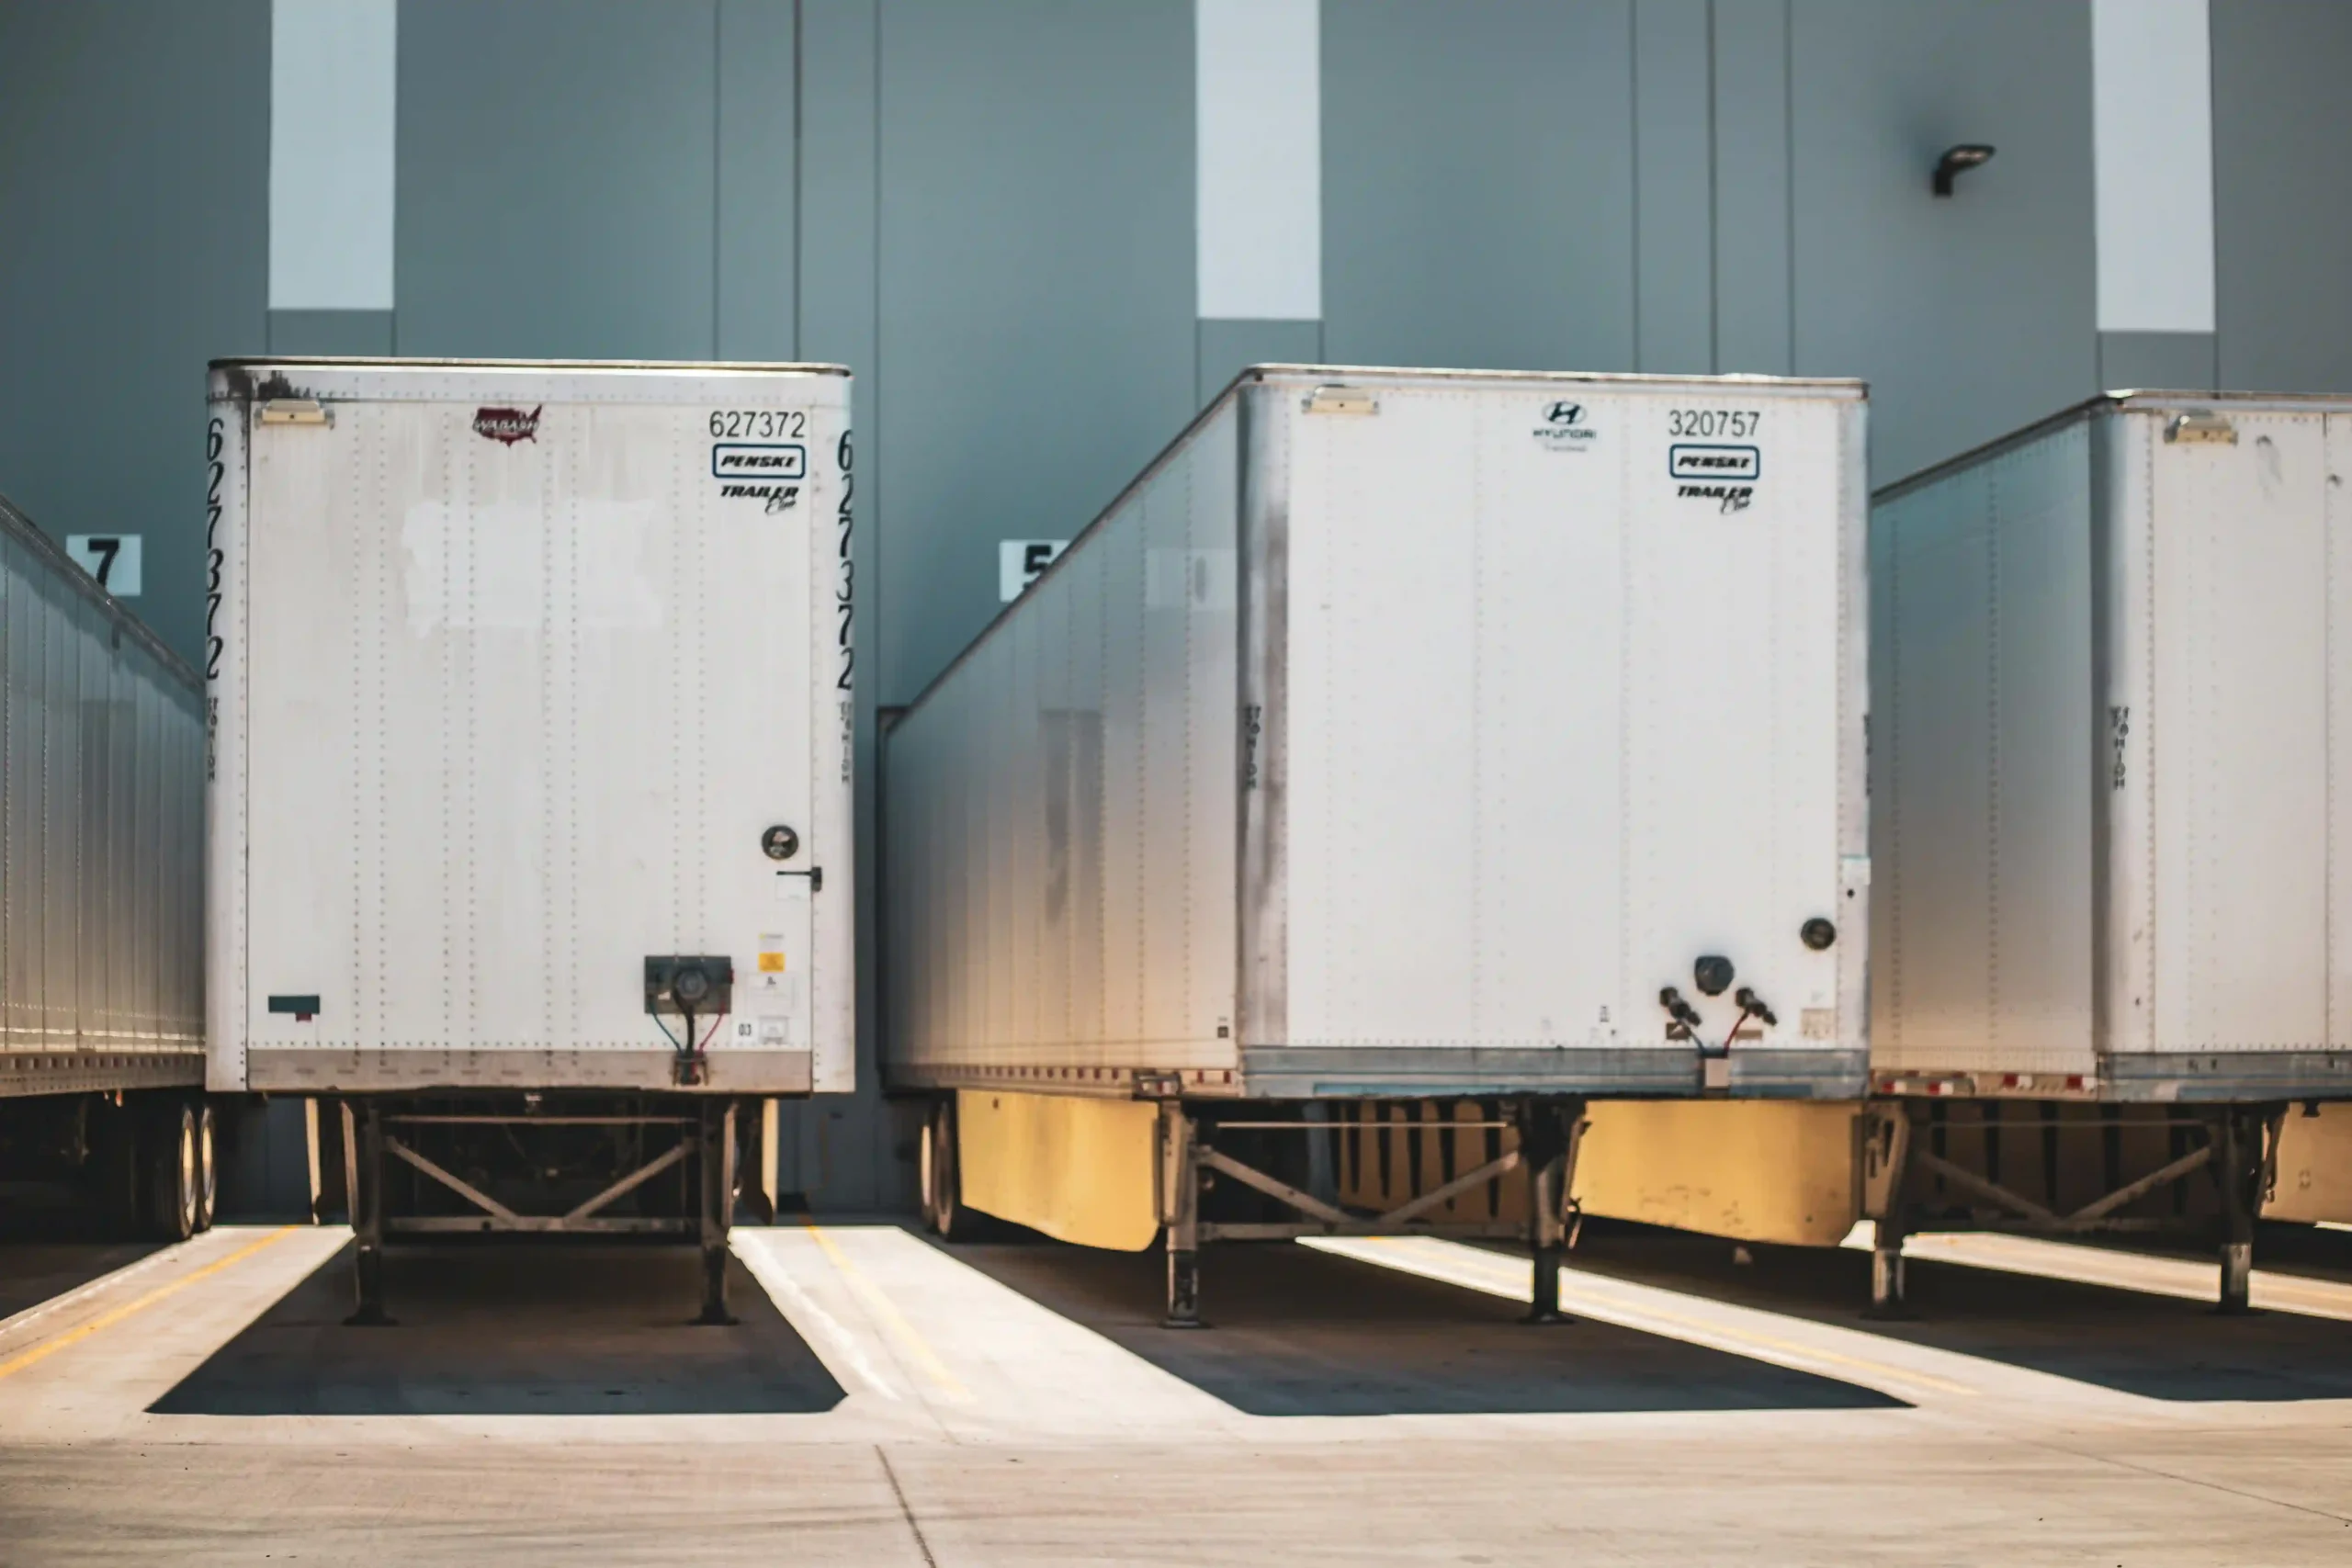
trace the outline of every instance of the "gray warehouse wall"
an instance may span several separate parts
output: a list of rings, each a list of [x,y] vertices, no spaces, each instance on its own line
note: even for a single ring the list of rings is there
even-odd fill
[[[399,97],[407,111],[398,117],[395,347],[400,354],[431,356],[702,358],[715,354],[717,203],[716,6],[709,0],[653,6],[630,0],[404,0],[400,11]]]
[[[2218,334],[2098,334],[2087,4],[2059,0],[1323,0],[1320,39],[1321,319],[1197,320],[1193,0],[400,0],[392,310],[268,310],[268,0],[0,0],[0,488],[57,533],[143,530],[151,538],[143,613],[190,653],[201,616],[200,371],[210,355],[257,351],[831,359],[855,367],[862,777],[875,776],[873,705],[905,702],[996,612],[996,540],[1071,535],[1243,363],[1271,357],[1539,367],[1864,375],[1872,382],[1875,472],[1887,479],[2090,393],[2104,376],[2352,390],[2351,189],[2334,174],[2352,144],[2352,7],[2304,0],[2213,0],[2211,36],[2220,316]],[[909,1202],[910,1129],[876,1095],[872,881],[861,891],[863,1083],[854,1101],[796,1108],[786,1121],[784,1184],[834,1210]],[[1927,173],[1942,147],[1974,140],[2000,149],[1948,202],[1929,197]],[[870,796],[859,813],[862,863],[876,862]]]
[[[1698,373],[1735,371],[1863,376],[1872,383],[1873,461],[1893,478],[2097,389],[2088,8],[2042,0],[1889,6],[1882,0],[1503,0],[1466,6],[1425,0],[1332,0],[1324,9],[1325,347],[1331,360]],[[1941,150],[1962,141],[1993,142],[2001,153],[1948,201],[1931,196],[1928,175]]]
[[[1803,374],[1860,375],[1871,381],[1872,473],[1890,480],[2098,390],[2089,29],[2086,7],[2036,0],[1975,0],[1968,6],[1886,6],[1880,0],[1796,0],[1789,20],[1794,367]],[[1998,154],[1944,200],[1931,195],[1928,175],[1943,149],[1961,142],[1993,143]]]
[[[1106,502],[1187,420],[1195,405],[1191,0],[890,0],[881,7],[878,412],[888,515],[914,525],[882,530],[879,666],[884,701],[904,701],[967,643],[996,610],[997,540],[1067,535]]]
[[[141,615],[182,656],[198,660],[203,613],[205,364],[213,355],[261,350],[266,333],[270,8],[266,0],[223,0],[195,6],[141,0],[0,0],[0,491],[52,535],[141,533],[147,541]]]
[[[2345,391],[2352,387],[2352,96],[2345,90],[2352,57],[2352,6],[2307,0],[2218,0],[2212,14],[2218,375],[2220,386],[2299,391]]]
[[[1335,363],[1634,369],[1630,13],[1625,3],[1568,6],[1532,0],[1463,6],[1419,0],[1352,0],[1325,6],[1323,42],[1325,352]]]

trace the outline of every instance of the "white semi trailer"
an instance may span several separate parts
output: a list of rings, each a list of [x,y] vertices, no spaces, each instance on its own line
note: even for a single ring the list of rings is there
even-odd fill
[[[212,367],[210,434],[225,475],[211,530],[209,1040],[212,1088],[303,1095],[339,1106],[343,1166],[356,1225],[358,1317],[382,1315],[381,1250],[388,1236],[476,1232],[684,1234],[704,1249],[707,1318],[725,1318],[725,1235],[735,1201],[738,1107],[852,1088],[852,472],[846,372],[830,367],[267,359]]]
[[[1861,1205],[1878,1223],[1877,1303],[1900,1305],[1902,1233],[1958,1225],[2072,1234],[2199,1226],[2221,1231],[2221,1302],[2245,1306],[2255,1214],[2276,1179],[2288,1110],[2352,1098],[2352,554],[2341,542],[2352,463],[2352,398],[2120,392],[2099,398],[1880,491],[1872,509],[1874,951],[1871,1103]],[[2309,1159],[2282,1209],[2296,1213],[2318,1199]]]
[[[1551,1315],[1576,1140],[1590,1098],[1856,1099],[1867,1077],[1865,401],[1859,383],[1264,367],[1244,372],[886,732],[883,875],[888,1083],[937,1099],[925,1145],[927,1204],[946,1225],[965,1205],[1085,1243],[1139,1249],[1166,1235],[1170,1323],[1197,1322],[1197,1249],[1213,1238],[1432,1231],[1532,1235],[1537,1315]],[[1476,1101],[1474,1145],[1439,1184],[1375,1204],[1348,1203],[1329,1163],[1331,1123],[1436,1098]],[[1529,1172],[1524,1208],[1498,1179]]]
[[[64,1194],[100,1204],[116,1224],[176,1241],[211,1224],[215,1191],[212,1111],[203,1096],[202,829],[203,728],[198,675],[14,506],[0,499],[0,1187],[28,1208]]]

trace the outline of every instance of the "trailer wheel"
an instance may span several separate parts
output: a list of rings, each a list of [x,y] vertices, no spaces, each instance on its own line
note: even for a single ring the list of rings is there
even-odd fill
[[[196,1117],[192,1107],[183,1100],[153,1119],[147,1127],[146,1218],[152,1235],[167,1243],[184,1241],[197,1232],[199,1177]]]
[[[102,1096],[94,1097],[91,1160],[88,1173],[90,1192],[107,1233],[119,1238],[143,1237],[148,1227],[144,1201],[146,1145],[140,1119],[135,1111],[127,1111]]]
[[[209,1102],[198,1102],[195,1111],[195,1138],[198,1167],[196,1228],[198,1232],[209,1230],[214,1223],[217,1209],[218,1183],[214,1113]]]
[[[929,1228],[944,1240],[968,1239],[973,1229],[973,1216],[962,1209],[953,1100],[939,1102],[926,1126],[922,1147],[924,1220]]]
[[[927,1112],[917,1139],[919,1202],[922,1223],[926,1230],[934,1229],[936,1222],[936,1202],[935,1176],[937,1158],[935,1152],[935,1129],[937,1111],[934,1106]]]

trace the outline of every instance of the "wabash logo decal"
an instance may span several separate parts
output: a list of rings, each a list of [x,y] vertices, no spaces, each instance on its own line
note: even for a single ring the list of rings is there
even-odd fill
[[[536,441],[536,435],[544,404],[526,412],[514,407],[483,407],[477,410],[472,427],[478,434],[510,446],[524,440]]]

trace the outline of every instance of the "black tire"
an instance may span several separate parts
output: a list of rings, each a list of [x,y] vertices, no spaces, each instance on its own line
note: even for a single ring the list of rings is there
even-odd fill
[[[196,1117],[193,1108],[183,1100],[160,1111],[146,1125],[145,1220],[151,1237],[168,1243],[184,1242],[197,1232],[199,1179]]]
[[[100,1105],[93,1138],[91,1186],[108,1234],[122,1238],[143,1238],[148,1229],[144,1202],[146,1143],[140,1115],[109,1104]]]
[[[926,1127],[923,1145],[924,1168],[924,1218],[929,1228],[943,1240],[972,1240],[978,1229],[978,1218],[961,1203],[954,1100],[940,1101]]]
[[[937,1107],[930,1109],[921,1127],[917,1140],[919,1202],[922,1224],[926,1230],[934,1230],[936,1225],[936,1138]]]
[[[195,1109],[198,1170],[196,1228],[199,1232],[210,1229],[216,1217],[218,1194],[218,1168],[213,1109],[209,1102],[199,1102]]]

